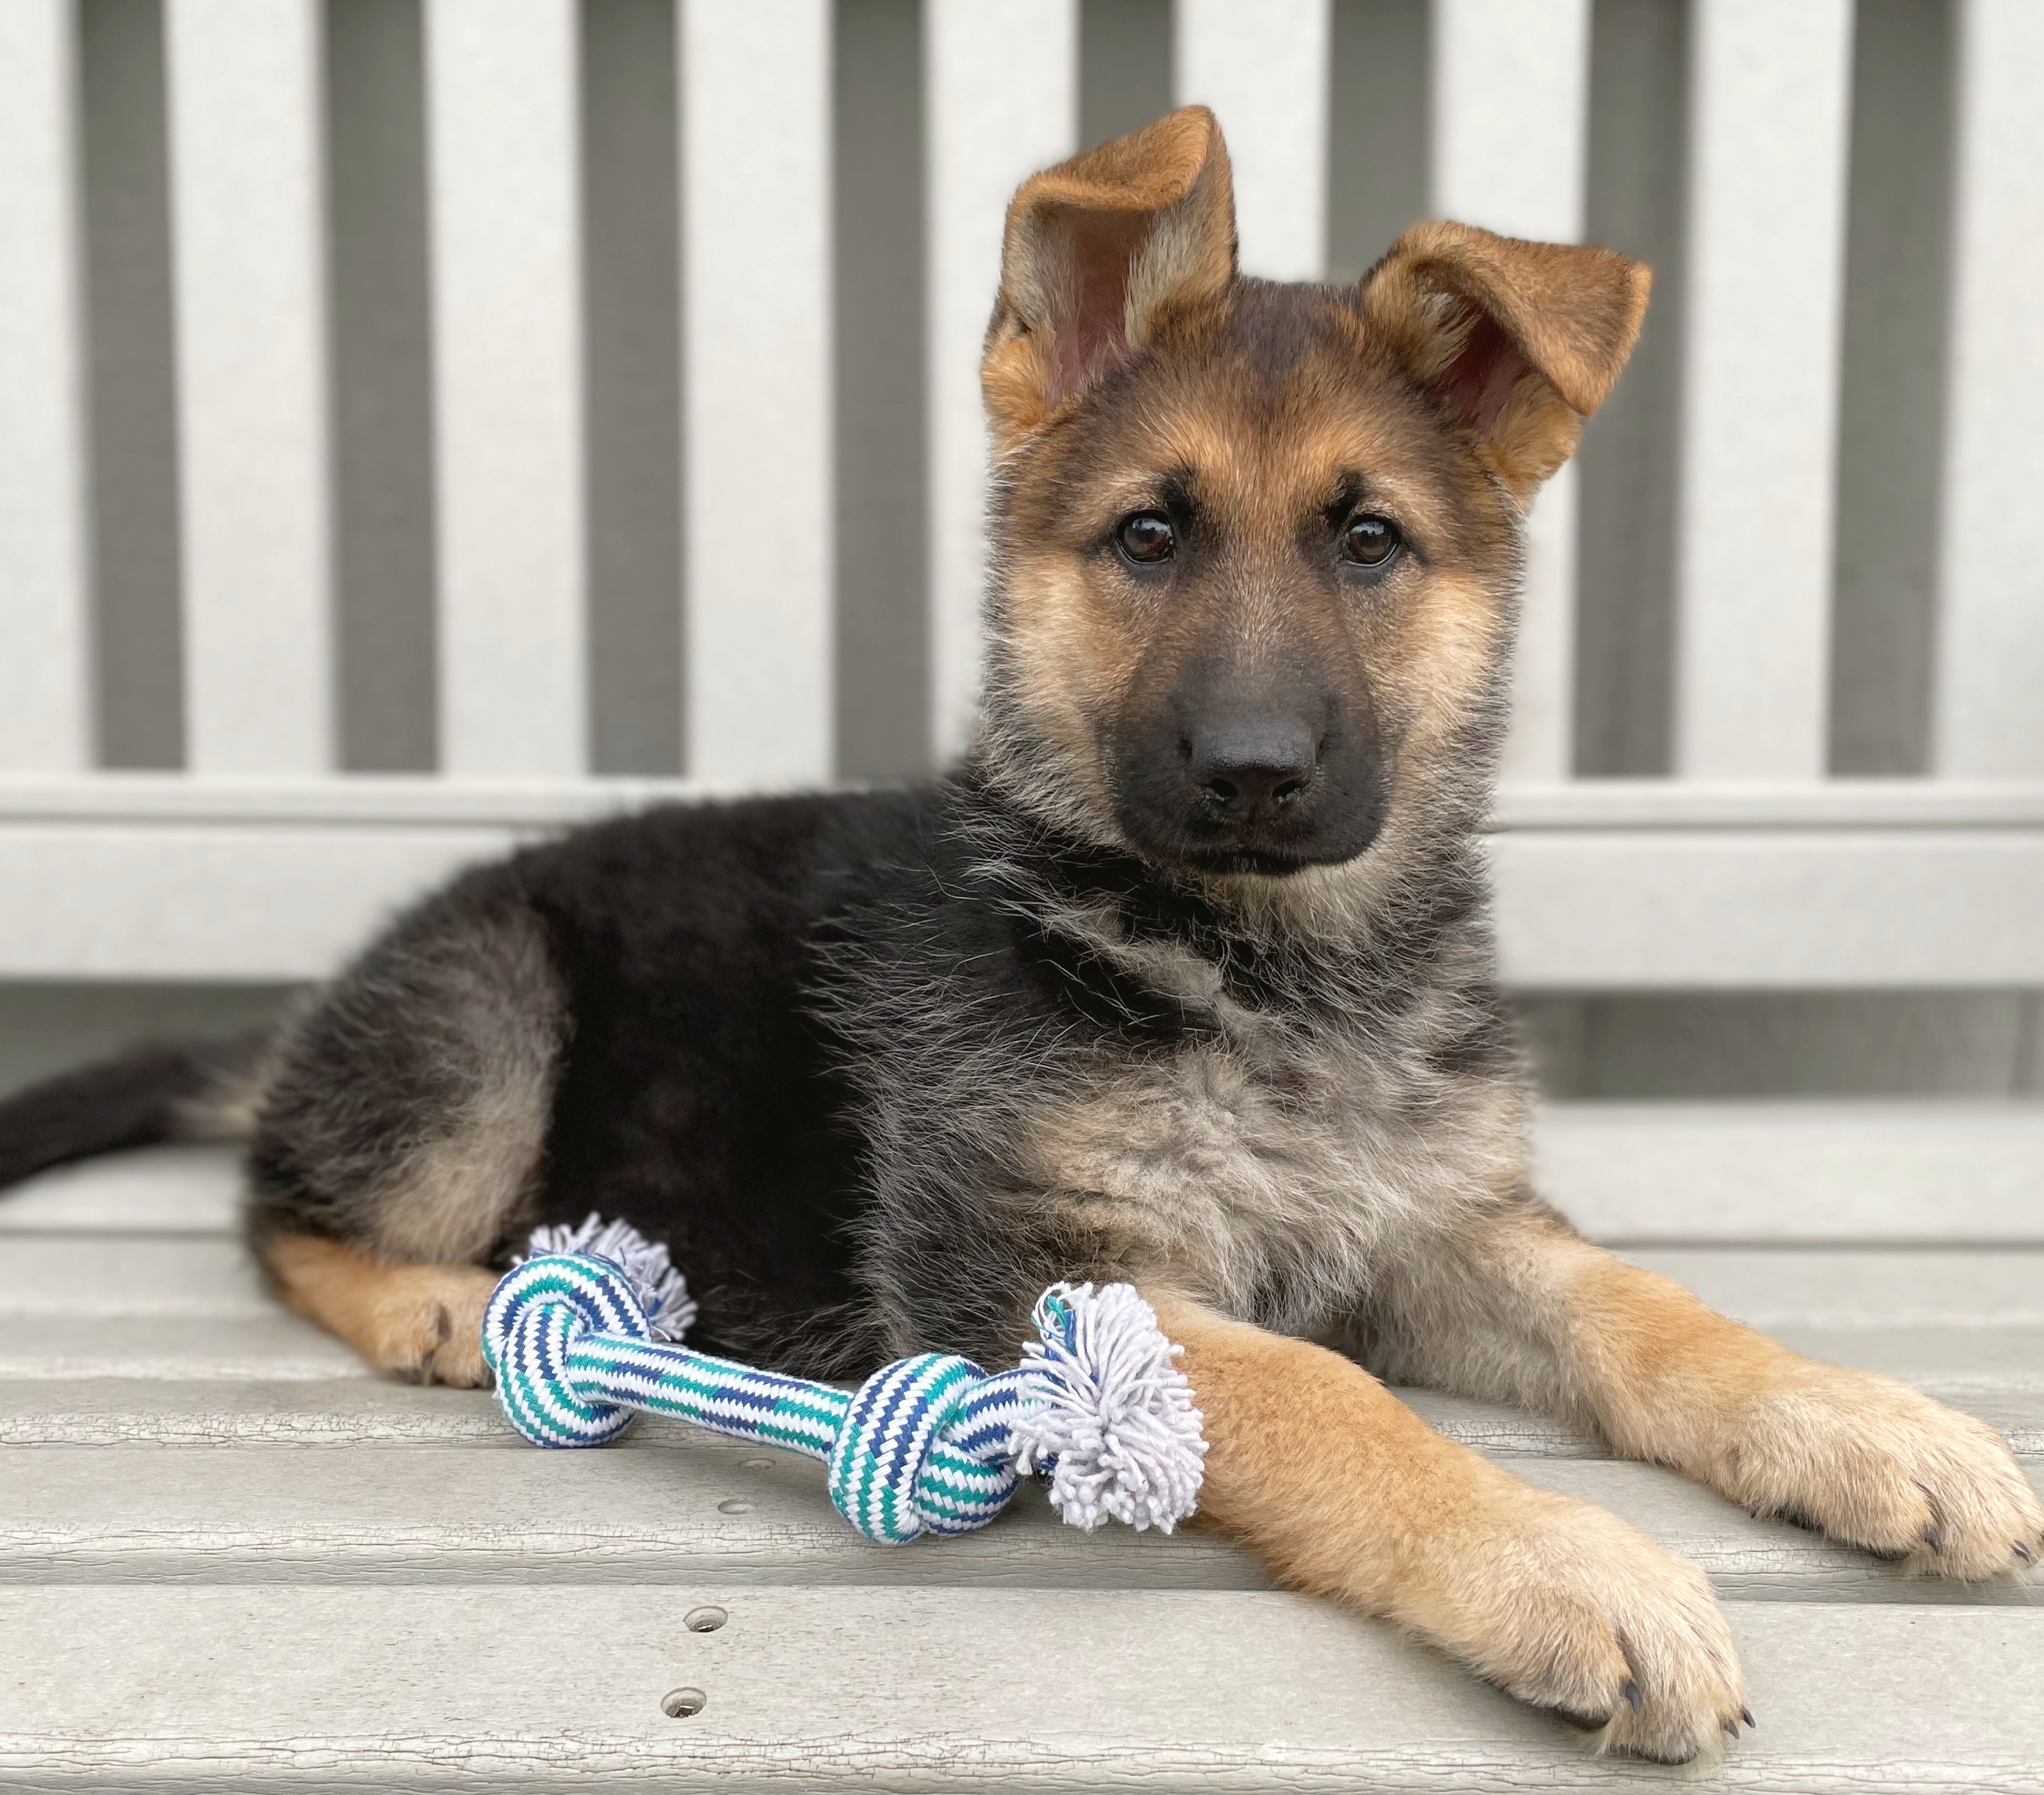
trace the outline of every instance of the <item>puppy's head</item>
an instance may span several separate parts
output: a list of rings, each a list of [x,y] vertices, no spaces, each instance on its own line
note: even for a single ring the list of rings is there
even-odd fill
[[[1001,286],[982,370],[996,451],[989,685],[979,753],[988,774],[1042,815],[1088,838],[1198,875],[1261,882],[1358,861],[1386,831],[1460,793],[1482,797],[1496,755],[1517,588],[1520,516],[1619,375],[1646,305],[1647,270],[1608,251],[1520,242],[1450,223],[1416,227],[1357,288],[1278,285],[1239,275],[1228,154],[1212,115],[1195,106],[1032,178],[1007,215]]]

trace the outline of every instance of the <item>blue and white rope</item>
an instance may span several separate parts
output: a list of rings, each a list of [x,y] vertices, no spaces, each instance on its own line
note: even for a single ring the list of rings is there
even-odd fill
[[[1030,1472],[1048,1475],[1053,1501],[1067,1521],[1089,1529],[1108,1518],[1166,1531],[1194,1509],[1204,1447],[1189,1390],[1149,1306],[1130,1286],[1052,1286],[1035,1310],[1039,1337],[1020,1368],[991,1375],[958,1356],[923,1353],[878,1371],[855,1392],[743,1366],[659,1337],[686,1295],[677,1275],[670,1289],[647,1290],[605,1253],[547,1252],[515,1266],[499,1283],[484,1313],[483,1348],[505,1414],[527,1440],[557,1448],[598,1444],[617,1436],[638,1412],[663,1414],[744,1440],[793,1451],[825,1461],[831,1501],[857,1530],[881,1544],[968,1532],[989,1523]]]

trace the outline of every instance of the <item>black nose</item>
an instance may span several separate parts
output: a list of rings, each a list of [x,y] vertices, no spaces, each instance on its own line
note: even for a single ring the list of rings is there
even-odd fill
[[[1315,779],[1318,757],[1315,736],[1301,721],[1280,718],[1258,718],[1205,727],[1196,731],[1188,745],[1190,776],[1209,804],[1224,816],[1243,818],[1264,808],[1286,804],[1303,796]]]

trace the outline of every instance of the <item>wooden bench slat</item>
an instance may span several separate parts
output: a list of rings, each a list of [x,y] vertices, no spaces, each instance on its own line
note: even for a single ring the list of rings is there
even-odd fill
[[[305,773],[331,768],[336,756],[325,275],[324,153],[321,142],[321,9],[310,0],[175,0],[164,10],[177,346],[188,765],[202,771]]]
[[[1720,1311],[1764,1332],[1790,1327],[1827,1332],[1890,1329],[2044,1328],[2044,1248],[1854,1249],[1820,1246],[1787,1248],[1734,1247],[1627,1248],[1622,1256],[1677,1281]]]
[[[0,768],[79,772],[91,763],[88,528],[86,517],[75,13],[71,0],[19,0],[0,10]]]
[[[269,1316],[218,1317],[185,1315],[98,1317],[0,1315],[0,1379],[50,1379],[118,1378],[291,1381],[371,1375],[348,1350],[311,1325],[279,1310]],[[1947,1399],[1963,1401],[1972,1393],[2044,1392],[2044,1328],[1820,1329],[1783,1327],[1773,1331],[1781,1342],[1810,1356],[1900,1377]]]
[[[1966,827],[1919,809],[1919,826],[1889,826],[1876,811],[1862,826],[1727,826],[1721,792],[1698,827],[1605,827],[1593,802],[1573,806],[1581,823],[1506,827],[1492,838],[1501,965],[1507,984],[1527,990],[1944,989],[2044,986],[2044,933],[2034,926],[2038,891],[2044,888],[2044,830],[2035,820]],[[47,784],[29,788],[16,816],[0,784],[0,976],[271,981],[330,977],[386,916],[474,861],[494,857],[566,819],[628,804],[640,788],[437,794],[420,781],[414,802],[399,802],[388,785],[364,797],[341,790],[313,797],[296,815],[278,795],[185,793],[125,781],[106,800],[79,781],[77,815],[65,816]],[[1619,817],[1639,800],[1619,793]]]
[[[1078,125],[1078,0],[1010,0],[997,9],[978,0],[927,0],[923,8],[928,303],[927,359],[932,740],[939,764],[955,758],[966,742],[978,691],[988,443],[977,368],[999,280],[1005,208],[1021,179],[1074,152]]]
[[[1527,1711],[1383,1627],[1301,1597],[1256,1593],[590,1587],[578,1588],[86,1588],[0,1590],[0,1653],[11,1678],[0,1778],[44,1786],[92,1780],[138,1791],[233,1781],[254,1787],[588,1788],[597,1779],[674,1789],[813,1787],[828,1781],[928,1789],[1204,1791],[1665,1785],[1667,1774],[1593,1758],[1560,1721]],[[1775,1790],[2031,1785],[2044,1752],[2044,1708],[2029,1696],[2044,1670],[2044,1614],[2019,1610],[1748,1603],[1731,1614],[1760,1726],[1735,1747],[1733,1777]],[[690,1633],[683,1617],[706,1597],[729,1617],[714,1632]],[[704,1693],[701,1713],[673,1721],[660,1704],[678,1686]]]
[[[357,1356],[336,1339],[279,1307],[265,1317],[159,1316],[144,1318],[0,1316],[0,1379],[116,1379],[294,1381],[373,1376]]]
[[[1331,0],[1178,0],[1174,13],[1174,85],[1178,104],[1204,103],[1214,109],[1227,139],[1238,221],[1240,267],[1248,274],[1276,280],[1317,280],[1325,277]]]
[[[1231,1589],[1264,1586],[1250,1555],[1200,1528],[1166,1537],[1109,1526],[1089,1536],[1064,1527],[1035,1490],[1025,1490],[997,1526],[906,1552],[864,1541],[830,1509],[816,1462],[690,1439],[663,1451],[497,1452],[425,1448],[404,1452],[309,1453],[209,1447],[17,1448],[10,1453],[10,1499],[0,1518],[0,1581],[670,1581]],[[1608,1508],[1704,1567],[1727,1598],[2022,1604],[2031,1592],[2011,1581],[1970,1586],[1915,1577],[1783,1522],[1761,1521],[1666,1470],[1611,1460],[1516,1459],[1512,1468],[1533,1482]]]
[[[1677,562],[1677,765],[1684,775],[1785,779],[1819,776],[1825,770],[1832,524],[1846,198],[1846,160],[1853,30],[1850,0],[1812,0],[1786,10],[1763,0],[1701,0],[1691,36],[1691,148]]]
[[[2000,988],[2044,984],[2044,934],[2033,926],[2037,890],[2044,888],[2044,787],[1908,784],[1768,788],[1663,782],[1651,793],[1640,785],[1508,787],[1490,841],[1506,981],[1527,990]],[[570,823],[667,799],[713,796],[718,787],[678,782],[385,779],[275,781],[114,776],[0,779],[0,976],[286,980],[330,976],[387,914],[466,865]]]
[[[1890,1329],[2044,1328],[2044,1247],[1980,1248],[1767,1247],[1630,1248],[1623,1256],[1682,1283],[1720,1311],[1764,1330],[1793,1326],[1823,1332]],[[242,1242],[232,1234],[144,1234],[22,1230],[6,1248],[9,1278],[0,1289],[0,1316],[145,1317],[182,1315],[232,1317],[271,1315],[276,1309]]]
[[[587,765],[586,580],[576,11],[568,0],[434,0],[425,8],[433,346],[440,765],[455,774],[574,774]]]
[[[2031,830],[1818,831],[1639,830],[1614,834],[1589,827],[1505,832],[1492,838],[1500,967],[1506,983],[1519,988],[1589,991],[1991,988],[2044,984],[2044,933],[2034,926],[2038,892],[2044,888],[2044,842]]]
[[[1592,1238],[1633,1245],[1862,1242],[1933,1245],[2044,1244],[2044,1105],[2019,1103],[1600,1103],[1547,1105],[1535,1123],[1536,1172],[1541,1189]],[[240,1182],[233,1154],[221,1149],[155,1149],[53,1172],[0,1196],[0,1232],[231,1232],[236,1225]]]
[[[834,768],[832,497],[830,13],[824,0],[688,0],[680,10],[683,277],[686,767],[694,774],[770,781],[825,780]]]
[[[1584,234],[1591,10],[1590,0],[1438,0],[1433,12],[1432,205],[1439,215],[1523,238],[1576,243]],[[1503,768],[1506,779],[1564,780],[1573,765],[1578,511],[1577,470],[1566,464],[1542,491],[1529,516],[1522,617],[1515,653],[1512,719]]]
[[[237,1233],[241,1180],[236,1155],[213,1147],[163,1147],[113,1155],[48,1172],[0,1194],[0,1237],[54,1233],[68,1236],[126,1234],[226,1236]]]
[[[356,1375],[276,1380],[111,1377],[0,1379],[0,1446],[211,1445],[519,1448],[486,1394],[417,1387]],[[1603,1441],[1525,1411],[1420,1390],[1400,1389],[1396,1394],[1436,1430],[1497,1459],[1610,1457]],[[2044,1459],[2044,1387],[1934,1387],[1932,1393],[1996,1427],[2023,1458]],[[653,1417],[641,1418],[619,1449],[657,1449],[710,1439]]]
[[[2035,497],[2044,473],[2034,422],[2044,405],[2044,351],[2037,325],[2036,294],[2044,279],[2044,126],[2034,99],[2044,70],[2044,11],[2027,0],[1973,0],[1960,12],[1950,331],[1942,508],[1939,522],[1933,765],[1940,773],[2009,777],[2044,773],[2044,618],[2040,618],[2036,570],[2044,561],[2044,513]]]
[[[1551,1106],[1537,1126],[1536,1164],[1539,1187],[1592,1238],[1623,1242],[2036,1242],[2044,1238],[2044,1106],[2017,1103],[1589,1103]]]

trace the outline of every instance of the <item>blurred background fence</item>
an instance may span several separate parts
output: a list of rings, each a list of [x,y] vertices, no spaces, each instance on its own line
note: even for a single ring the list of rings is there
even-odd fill
[[[266,1011],[394,903],[467,855],[679,779],[728,788],[922,773],[963,740],[976,667],[982,443],[975,371],[1009,191],[1030,170],[1195,98],[1216,105],[1235,155],[1245,268],[1279,278],[1355,278],[1412,219],[1442,213],[1526,236],[1609,242],[1657,267],[1648,331],[1617,395],[1537,509],[1519,707],[1497,838],[1504,949],[1554,1090],[1585,1095],[2044,1092],[2044,7],[2031,0],[0,0],[0,1081],[140,1026],[212,1025]]]

